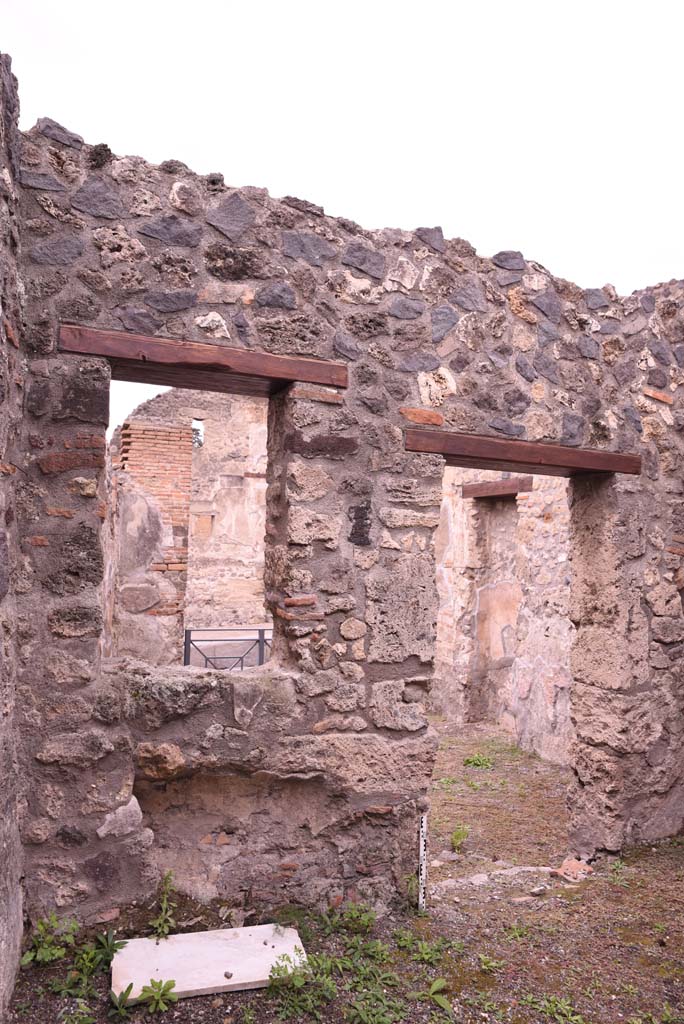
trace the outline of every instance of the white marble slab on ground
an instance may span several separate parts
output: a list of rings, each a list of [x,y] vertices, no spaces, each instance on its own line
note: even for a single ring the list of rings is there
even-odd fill
[[[268,984],[271,969],[277,958],[285,954],[293,956],[296,948],[304,949],[296,929],[270,924],[256,926],[172,935],[165,939],[142,938],[127,940],[126,946],[114,955],[112,963],[112,990],[118,995],[132,982],[131,1002],[138,998],[144,985],[149,985],[151,979],[175,982],[174,995],[185,997],[264,987]]]

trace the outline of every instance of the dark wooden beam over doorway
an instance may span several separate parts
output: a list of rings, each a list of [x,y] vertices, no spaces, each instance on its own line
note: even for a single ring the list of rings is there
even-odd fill
[[[172,387],[267,397],[296,382],[343,388],[348,386],[348,372],[346,364],[330,361],[230,348],[220,345],[63,324],[59,327],[58,350],[62,352],[105,357],[111,364],[113,379],[118,380],[167,385]]]
[[[479,481],[461,485],[461,491],[463,499],[479,499],[515,496],[519,493],[528,492],[533,489],[533,476],[516,476],[508,479],[495,481]]]
[[[405,432],[405,446],[408,451],[443,455],[448,465],[470,468],[519,472],[567,477],[589,473],[620,473],[638,475],[641,471],[641,459],[639,455],[615,453],[596,449],[585,449],[566,446],[431,429],[409,428]]]

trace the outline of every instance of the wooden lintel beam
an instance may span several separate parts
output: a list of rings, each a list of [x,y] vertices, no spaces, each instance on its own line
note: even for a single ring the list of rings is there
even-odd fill
[[[105,357],[111,362],[114,379],[131,380],[182,387],[250,394],[272,394],[290,383],[298,382],[344,388],[348,387],[348,370],[345,364],[332,361],[230,348],[214,344],[63,324],[59,328],[58,349],[63,352]]]
[[[639,455],[617,453],[594,449],[585,449],[566,446],[422,428],[407,428],[405,432],[405,446],[408,451],[443,455],[448,465],[463,467],[559,476],[572,476],[585,473],[619,473],[637,475],[641,472],[641,459]]]
[[[519,493],[532,491],[533,487],[533,478],[530,474],[526,476],[520,476],[498,481],[482,481],[463,484],[461,490],[463,498],[474,499],[495,498],[500,497],[515,496]]]

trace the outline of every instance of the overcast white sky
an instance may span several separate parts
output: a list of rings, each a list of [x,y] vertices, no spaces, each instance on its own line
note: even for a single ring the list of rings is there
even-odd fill
[[[265,186],[275,196],[295,194],[369,227],[441,225],[447,235],[467,238],[483,256],[513,247],[586,288],[611,282],[622,292],[684,275],[684,205],[681,200],[684,5],[672,0],[564,0],[409,0],[252,0],[180,3],[175,0],[121,0],[107,4],[84,0],[0,0],[0,49],[11,54],[20,84],[23,128],[48,115],[83,135],[89,143],[106,142],[118,154],[139,154],[154,162],[177,157],[199,173],[220,170],[229,184]]]

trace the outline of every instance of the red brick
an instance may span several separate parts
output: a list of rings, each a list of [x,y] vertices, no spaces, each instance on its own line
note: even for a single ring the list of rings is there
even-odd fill
[[[411,422],[424,425],[442,426],[444,423],[444,418],[442,414],[434,410],[414,407],[400,407],[399,411],[402,416]]]
[[[674,404],[674,399],[672,395],[646,386],[643,390],[644,395],[656,401],[670,405]]]
[[[105,460],[103,451],[68,451],[52,453],[37,460],[40,470],[46,475],[52,475],[76,469],[103,468]]]

